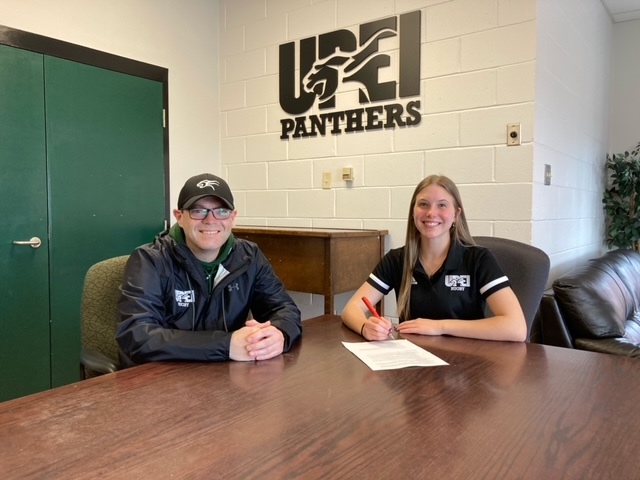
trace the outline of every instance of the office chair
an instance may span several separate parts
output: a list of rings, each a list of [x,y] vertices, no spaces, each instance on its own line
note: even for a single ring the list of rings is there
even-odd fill
[[[118,320],[117,313],[117,303],[120,293],[119,289],[124,275],[124,268],[129,255],[124,255],[100,261],[89,268],[85,277],[82,296],[81,309],[81,339],[82,347],[80,359],[81,378],[85,379],[102,374],[114,372],[120,369],[118,357],[118,347],[115,338],[115,333]]]
[[[531,333],[534,320],[547,284],[550,268],[550,260],[546,253],[539,248],[513,240],[497,237],[477,236],[473,239],[478,245],[488,248],[494,255],[499,265],[510,281],[511,287],[519,301],[526,319],[527,327],[527,343],[531,338]]]

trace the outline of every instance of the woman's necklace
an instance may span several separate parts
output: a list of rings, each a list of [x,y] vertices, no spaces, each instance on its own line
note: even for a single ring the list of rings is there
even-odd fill
[[[429,278],[432,278],[441,268],[445,261],[447,257],[446,255],[441,259],[439,263],[433,262],[429,263],[421,254],[420,260],[423,267]],[[433,265],[438,265],[433,269]]]

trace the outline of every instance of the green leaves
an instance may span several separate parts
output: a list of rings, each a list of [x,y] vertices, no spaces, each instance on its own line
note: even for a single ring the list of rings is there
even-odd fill
[[[640,142],[634,150],[611,155],[607,155],[606,166],[610,176],[610,186],[605,191],[602,199],[607,219],[606,231],[607,235],[607,243],[608,247],[631,248],[639,252],[640,248]]]

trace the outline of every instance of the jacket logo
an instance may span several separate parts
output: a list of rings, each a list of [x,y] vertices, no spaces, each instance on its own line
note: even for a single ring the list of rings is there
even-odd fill
[[[234,290],[240,291],[239,290],[239,286],[238,282],[234,282],[236,283],[230,284],[227,288],[229,292],[232,292]]]
[[[175,299],[178,306],[184,307],[188,307],[190,303],[195,303],[195,293],[193,290],[183,291],[175,290]]]
[[[470,275],[445,275],[445,286],[450,287],[451,291],[464,291],[466,287],[470,287]]]

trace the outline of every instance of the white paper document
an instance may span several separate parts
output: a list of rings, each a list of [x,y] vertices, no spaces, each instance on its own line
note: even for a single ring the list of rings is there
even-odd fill
[[[389,340],[385,341],[363,342],[354,343],[342,342],[345,347],[349,350],[368,366],[373,370],[380,370],[397,369],[412,366],[431,366],[448,365],[448,363],[434,355],[407,340]]]

